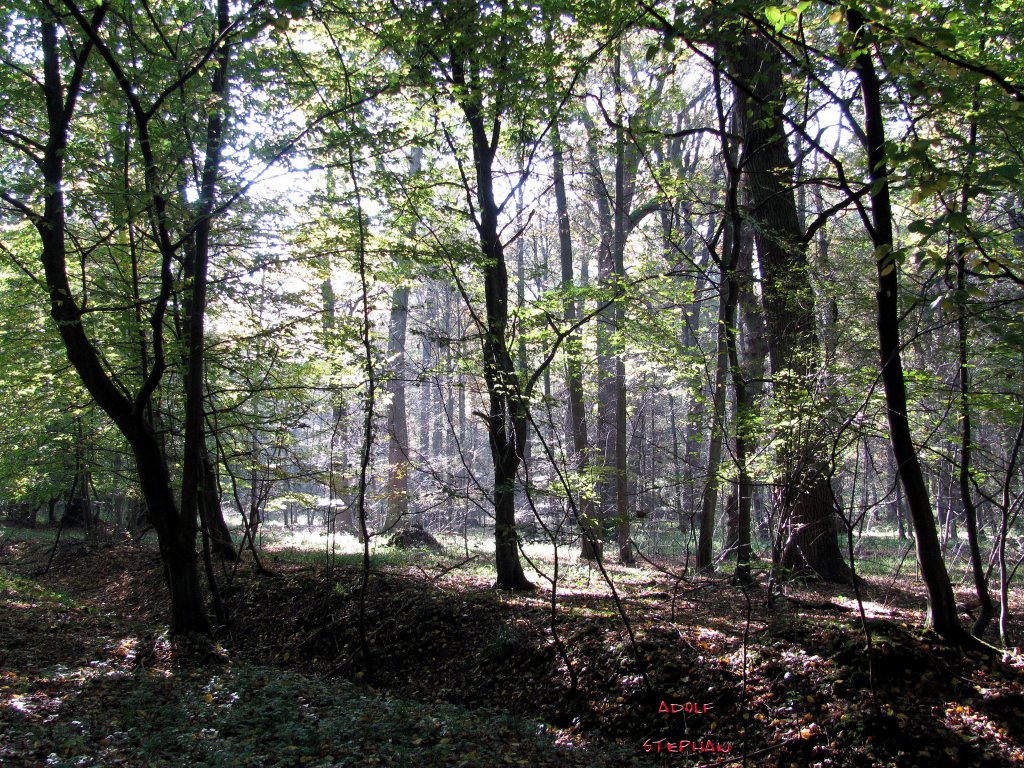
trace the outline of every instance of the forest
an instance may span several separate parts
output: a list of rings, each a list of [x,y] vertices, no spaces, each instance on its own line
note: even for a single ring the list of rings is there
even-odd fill
[[[0,21],[0,766],[649,766],[998,766],[1024,764],[1024,596],[1024,456],[1024,5],[1018,0],[610,0],[7,0]]]

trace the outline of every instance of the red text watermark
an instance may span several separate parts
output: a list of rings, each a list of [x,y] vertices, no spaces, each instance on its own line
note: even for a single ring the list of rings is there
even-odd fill
[[[712,704],[692,702],[680,703],[661,701],[658,710],[659,713],[679,714],[705,714],[713,708]]]
[[[710,752],[724,754],[730,753],[733,746],[729,743],[721,743],[710,740],[702,740],[694,741],[686,740],[674,741],[666,739],[653,740],[648,739],[643,743],[643,747],[646,752],[677,752],[705,753]]]

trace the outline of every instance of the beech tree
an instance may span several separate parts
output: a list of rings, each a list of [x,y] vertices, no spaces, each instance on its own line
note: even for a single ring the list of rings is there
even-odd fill
[[[197,568],[196,540],[204,483],[209,482],[204,415],[204,349],[207,288],[215,219],[227,211],[238,191],[223,192],[223,160],[230,97],[230,62],[243,37],[253,38],[269,18],[248,8],[231,10],[225,0],[212,8],[200,3],[190,7],[188,24],[180,25],[181,12],[168,7],[143,15],[134,8],[103,4],[90,9],[66,0],[57,6],[32,2],[20,4],[5,18],[5,57],[0,72],[9,100],[0,133],[14,169],[1,195],[7,214],[16,214],[36,230],[42,270],[38,278],[48,294],[49,310],[70,361],[87,392],[116,425],[131,450],[148,516],[156,529],[170,597],[171,629],[177,633],[208,632],[209,625]],[[180,360],[184,362],[179,391],[184,413],[181,476],[176,484],[156,398]],[[110,329],[107,317],[132,329],[130,345]],[[155,51],[139,42],[144,34],[159,42]]]
[[[851,574],[838,548],[834,506],[821,445],[815,443],[813,396],[822,365],[819,337],[816,327],[815,298],[809,275],[806,245],[796,206],[794,165],[789,153],[784,112],[783,62],[777,50],[752,30],[731,47],[727,56],[736,79],[738,127],[744,142],[742,166],[750,201],[750,218],[754,230],[762,278],[762,298],[773,382],[773,399],[787,431],[780,463],[779,501],[787,534],[780,557],[782,566],[809,570],[829,581],[849,581]]]
[[[529,5],[486,8],[473,3],[433,3],[420,7],[398,7],[403,35],[412,29],[412,46],[404,37],[391,43],[397,57],[410,57],[411,84],[433,90],[461,113],[462,127],[444,127],[446,141],[454,152],[464,134],[469,145],[471,165],[456,155],[468,210],[479,241],[479,273],[484,295],[483,312],[471,309],[480,340],[488,403],[486,420],[493,471],[493,499],[497,576],[496,586],[503,589],[533,589],[521,568],[515,524],[516,476],[526,449],[529,395],[539,378],[535,375],[522,381],[511,351],[509,325],[509,281],[503,216],[516,191],[503,194],[496,188],[504,122],[526,118],[530,96],[542,93],[529,54],[539,49],[530,42],[529,21],[532,9]]]

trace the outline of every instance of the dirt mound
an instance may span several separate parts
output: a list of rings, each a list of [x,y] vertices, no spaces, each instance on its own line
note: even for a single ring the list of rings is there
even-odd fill
[[[421,528],[414,528],[402,529],[393,534],[388,541],[389,545],[401,549],[405,549],[424,548],[438,553],[443,552],[443,546],[427,531]]]

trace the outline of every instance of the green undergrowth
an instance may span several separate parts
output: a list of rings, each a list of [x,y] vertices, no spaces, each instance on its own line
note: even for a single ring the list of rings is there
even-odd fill
[[[871,650],[851,590],[794,579],[772,593],[766,574],[741,591],[725,577],[686,579],[680,572],[609,564],[622,606],[616,604],[596,568],[561,558],[556,639],[551,630],[551,595],[540,578],[537,592],[510,594],[493,590],[485,554],[466,564],[466,553],[449,545],[445,553],[379,548],[365,593],[356,552],[346,552],[329,571],[309,553],[268,550],[263,560],[272,576],[243,564],[221,594],[233,622],[221,639],[230,650],[230,661],[172,647],[161,632],[166,597],[158,554],[142,547],[60,548],[48,575],[36,577],[45,548],[14,543],[0,560],[18,575],[0,573],[0,766],[76,765],[405,766],[626,766],[669,761],[675,766],[729,763],[730,756],[669,753],[670,745],[695,736],[759,766],[906,767],[944,764],[990,768],[1024,762],[1020,654],[1008,650],[1001,661],[961,655],[919,630],[923,597],[910,579],[866,577],[862,586]],[[698,712],[688,719],[665,709],[665,700]],[[630,617],[635,653],[622,626],[619,607]],[[540,556],[534,562],[550,572],[554,564]]]
[[[321,681],[278,669],[242,664],[194,669],[183,675],[148,669],[91,671],[55,669],[40,675],[5,681],[4,735],[0,737],[0,761],[5,765],[97,766],[117,765],[176,766],[409,766],[462,766],[466,768],[507,765],[626,765],[635,756],[603,749],[600,754],[568,744],[559,747],[556,733],[537,723],[442,703],[424,706],[385,696],[345,681]]]
[[[49,602],[59,607],[85,610],[89,609],[75,598],[69,595],[51,589],[30,578],[14,573],[0,566],[0,606],[15,606],[23,608],[31,608],[42,602]]]
[[[628,766],[645,762],[638,750],[610,745],[592,748],[545,724],[487,709],[465,707],[440,701],[427,705],[385,694],[353,681],[322,678],[244,661],[184,654],[153,627],[115,621],[33,581],[0,568],[0,622],[8,639],[19,630],[26,634],[22,646],[0,650],[0,766],[13,766],[357,766],[486,768],[490,766]]]

